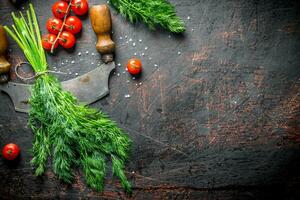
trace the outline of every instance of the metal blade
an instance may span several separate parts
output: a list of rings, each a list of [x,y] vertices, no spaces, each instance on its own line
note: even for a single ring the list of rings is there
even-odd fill
[[[112,63],[104,64],[85,74],[70,80],[61,83],[63,89],[71,92],[77,98],[80,103],[87,105],[95,102],[108,94],[109,92],[108,84],[109,76],[112,70],[115,69],[115,62],[110,62]],[[8,94],[12,101],[14,105],[16,111],[21,112],[28,113],[29,109],[29,99],[31,95],[31,89],[32,85],[10,82],[4,84],[0,84],[0,90]]]

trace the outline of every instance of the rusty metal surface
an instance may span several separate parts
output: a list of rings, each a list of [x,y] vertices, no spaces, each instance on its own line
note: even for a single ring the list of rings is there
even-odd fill
[[[198,0],[170,0],[186,23],[188,29],[184,35],[174,35],[162,30],[151,32],[142,24],[132,25],[112,9],[114,36],[117,45],[116,64],[120,63],[110,81],[110,95],[92,106],[109,114],[130,136],[135,143],[131,159],[127,166],[127,174],[134,187],[132,199],[299,199],[300,177],[300,126],[300,3],[296,0],[278,0],[274,1],[252,0],[228,0],[220,1]],[[27,125],[28,115],[15,113],[9,98],[5,94],[0,94],[0,146],[10,142],[17,142],[23,151],[20,160],[16,163],[0,162],[0,197],[6,199],[36,198],[41,199],[77,199],[82,198],[95,199],[99,198],[122,199],[131,198],[124,194],[117,180],[108,175],[106,181],[106,187],[104,193],[97,193],[87,188],[79,171],[74,184],[70,186],[60,183],[49,170],[43,178],[36,178],[30,166],[30,151],[33,135]],[[94,47],[96,39],[88,19],[83,20],[84,30],[78,39],[76,48],[68,52],[60,48],[55,56],[48,56],[48,60],[53,70],[72,73],[65,76],[59,76],[60,80],[66,80],[89,71],[101,60]],[[144,69],[142,76],[134,80],[126,73],[124,67],[127,59],[133,56],[135,52],[142,58]],[[34,1],[41,25],[52,15],[49,8],[54,1]],[[9,13],[13,8],[9,2],[4,0],[0,2],[0,18],[2,24],[11,24]],[[17,45],[10,40],[10,60],[14,65],[23,59]],[[90,4],[103,3],[107,1],[89,0]],[[11,77],[16,81],[12,68]],[[129,94],[131,98],[124,98]]]

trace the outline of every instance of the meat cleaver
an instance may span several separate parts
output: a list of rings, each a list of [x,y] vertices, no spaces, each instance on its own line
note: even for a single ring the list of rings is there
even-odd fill
[[[111,72],[115,69],[115,64],[113,59],[113,55],[115,48],[115,44],[111,38],[111,16],[110,11],[108,6],[104,4],[105,5],[98,5],[90,7],[90,18],[93,29],[97,35],[98,41],[96,45],[96,49],[101,53],[104,64],[87,73],[77,77],[73,79],[68,80],[61,83],[63,89],[69,91],[76,96],[79,102],[86,105],[93,103],[105,96],[109,93],[108,82],[109,76]],[[0,91],[8,94],[12,101],[14,105],[16,111],[21,112],[28,113],[29,109],[29,99],[31,95],[31,89],[32,85],[26,84],[17,83],[9,81],[8,82],[0,84]],[[0,40],[6,40],[5,34],[0,34]],[[2,28],[0,31],[4,31]]]

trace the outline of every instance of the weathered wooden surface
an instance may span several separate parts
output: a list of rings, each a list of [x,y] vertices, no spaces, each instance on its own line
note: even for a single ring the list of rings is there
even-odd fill
[[[132,25],[112,9],[114,32],[113,36],[117,44],[116,63],[122,63],[110,80],[110,95],[91,106],[108,113],[122,127],[126,130],[134,142],[134,147],[131,159],[127,166],[128,176],[134,187],[132,199],[300,199],[300,152],[299,148],[300,136],[300,2],[296,0],[265,1],[261,0],[229,0],[221,1],[199,0],[170,0],[175,4],[178,14],[186,21],[187,29],[185,35],[173,35],[163,30],[151,32],[142,24]],[[108,175],[106,181],[106,187],[104,193],[97,193],[87,188],[79,171],[75,184],[70,186],[60,183],[50,170],[42,178],[36,178],[30,165],[30,151],[33,135],[27,125],[28,116],[15,112],[9,98],[4,94],[0,94],[0,147],[9,142],[18,143],[22,150],[21,159],[15,163],[0,162],[0,199],[22,199],[26,198],[57,199],[98,198],[117,199],[130,198],[125,196],[117,180]],[[96,40],[88,18],[83,18],[84,30],[80,37],[74,50],[69,52],[60,49],[55,56],[48,56],[49,63],[60,71],[73,73],[66,76],[60,76],[61,81],[93,69],[100,59],[94,47]],[[146,53],[142,58],[144,65],[144,70],[141,78],[132,81],[124,70],[125,61],[136,53]],[[40,1],[34,0],[40,22],[43,26],[46,19],[51,16],[50,6],[55,0]],[[9,13],[14,9],[8,0],[1,0],[0,5],[0,18],[3,25],[11,24]],[[14,65],[23,59],[17,45],[10,40],[10,60]],[[90,0],[90,4],[103,3],[107,1]],[[130,94],[132,98],[124,98],[125,94]],[[126,43],[131,37],[133,42]],[[83,56],[76,56],[80,51]],[[12,78],[16,79],[12,70]],[[76,64],[70,64],[73,59]]]

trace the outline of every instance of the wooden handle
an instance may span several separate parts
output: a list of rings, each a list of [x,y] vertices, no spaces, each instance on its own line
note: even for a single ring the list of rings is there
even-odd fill
[[[8,42],[5,30],[4,30],[3,26],[0,25],[0,74],[7,73],[9,72],[11,64],[10,66],[10,64],[7,60],[5,56],[7,48],[8,48]]]
[[[112,41],[111,36],[112,23],[111,16],[109,8],[106,4],[102,4],[104,5],[100,5],[92,6],[90,9],[90,18],[92,26],[94,31],[97,35],[98,39],[98,41],[96,45],[96,49],[103,55],[101,56],[105,56],[105,54],[112,55],[115,49],[115,43]],[[106,63],[107,60],[102,60]]]

